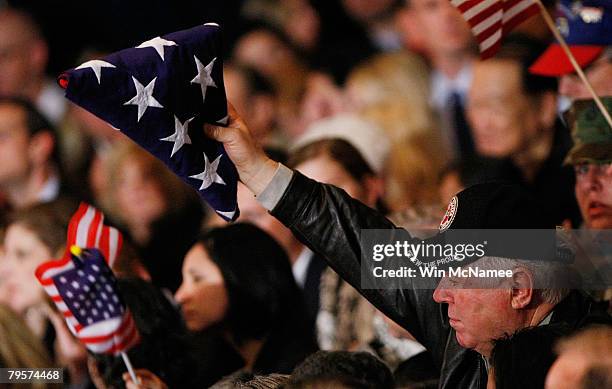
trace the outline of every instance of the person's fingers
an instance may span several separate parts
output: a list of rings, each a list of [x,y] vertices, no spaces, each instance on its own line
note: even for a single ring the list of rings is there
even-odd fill
[[[153,373],[148,370],[144,369],[136,369],[135,373],[138,383],[134,383],[129,373],[125,373],[121,376],[126,384],[126,388],[133,389],[167,389],[166,384]]]
[[[222,143],[226,143],[231,141],[235,135],[233,133],[235,130],[235,128],[228,128],[217,126],[210,124],[204,124],[204,131],[207,136],[213,139]]]
[[[142,389],[142,387],[140,385],[136,384],[131,381],[127,382],[126,380],[126,389]]]

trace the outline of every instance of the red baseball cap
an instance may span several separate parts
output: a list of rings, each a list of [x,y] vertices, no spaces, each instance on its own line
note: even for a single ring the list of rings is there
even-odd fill
[[[575,70],[565,52],[559,44],[552,44],[547,49],[530,67],[529,70],[531,73],[545,76],[558,77],[568,74],[573,73]],[[600,56],[605,47],[593,45],[574,45],[569,47],[578,64],[583,68],[590,64]]]

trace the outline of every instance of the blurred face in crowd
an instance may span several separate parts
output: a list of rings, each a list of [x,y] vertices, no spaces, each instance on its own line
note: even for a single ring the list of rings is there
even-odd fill
[[[357,20],[368,21],[384,13],[392,6],[395,0],[342,0],[343,5],[347,12]]]
[[[318,13],[311,5],[309,1],[305,0],[285,0],[282,5],[286,8],[286,13],[283,25],[283,29],[285,33],[291,40],[293,44],[307,51],[315,48],[319,38],[320,28],[320,19]]]
[[[121,171],[117,180],[116,187],[116,201],[123,218],[128,221],[129,224],[140,223],[147,225],[158,219],[165,211],[167,207],[163,192],[160,187],[161,184],[150,167],[148,167],[145,160],[141,160],[137,157],[127,157],[121,167]]]
[[[418,28],[411,27],[409,33],[418,34],[418,40],[422,42],[426,50],[432,53],[442,55],[451,55],[464,53],[466,50],[470,50],[473,43],[473,38],[468,25],[459,12],[448,0],[410,0],[409,11]],[[410,21],[410,17],[406,19]]]
[[[227,99],[231,101],[238,113],[249,123],[249,127],[255,138],[262,142],[263,140],[273,128],[275,115],[275,100],[272,94],[257,92],[250,86],[246,76],[237,68],[230,66],[224,66],[224,77]]]
[[[277,79],[279,75],[287,71],[286,67],[292,65],[294,61],[293,55],[289,48],[273,34],[264,30],[257,30],[244,35],[237,43],[234,52],[234,56],[238,62],[252,67],[257,70],[263,75],[271,79]]]
[[[185,258],[182,271],[183,281],[175,295],[176,300],[180,305],[188,330],[195,331],[203,330],[220,321],[224,318],[229,305],[227,292],[222,274],[219,268],[211,259],[207,251],[201,243],[197,243],[190,249]]]
[[[555,362],[548,373],[545,387],[548,389],[564,389],[577,388],[581,387],[581,381],[587,366],[587,361],[581,356],[579,352],[570,352],[561,355]]]
[[[606,164],[579,164],[574,167],[576,176],[575,193],[586,227],[594,229],[612,229],[612,165],[608,163]]]
[[[34,84],[38,82],[45,69],[47,58],[47,46],[33,35],[27,22],[23,20],[21,16],[12,11],[5,10],[0,13],[0,95],[19,95],[35,97]]]
[[[236,69],[230,65],[231,66],[224,66],[223,73],[225,87],[226,91],[227,99],[232,102],[232,104],[239,114],[243,117],[250,123],[248,116],[246,116],[249,112],[248,108],[250,91],[249,90],[248,83],[244,76]]]
[[[612,54],[604,53],[603,56],[588,66],[585,70],[585,74],[598,96],[612,96]],[[574,99],[589,99],[593,97],[580,79],[577,74],[573,73],[561,77],[559,83],[559,93],[564,96]]]
[[[27,176],[30,168],[29,155],[29,149],[30,139],[27,127],[25,114],[21,108],[12,104],[0,104],[0,186],[6,186],[22,180],[23,177]]]
[[[477,152],[481,155],[491,157],[508,157],[524,149],[538,134],[543,129],[549,128],[554,122],[554,113],[547,109],[542,109],[540,102],[526,95],[522,88],[521,71],[520,66],[515,62],[508,60],[489,59],[478,63],[474,66],[474,76],[468,97],[467,113],[473,132],[473,136]]]
[[[319,182],[336,186],[342,189],[354,198],[369,206],[374,206],[376,201],[376,197],[369,194],[364,185],[353,178],[342,166],[342,165],[330,157],[326,154],[321,154],[316,157],[301,163],[294,168],[306,176]]]
[[[479,288],[475,286],[470,287],[470,279],[454,277],[445,277],[440,282],[434,292],[433,297],[436,302],[448,304],[449,325],[455,330],[458,343],[463,347],[473,349],[486,356],[490,354],[492,347],[492,341],[507,334],[511,334],[521,327],[520,315],[512,307],[512,296],[509,288]]]
[[[6,232],[5,239],[5,251],[3,259],[3,274],[5,283],[4,287],[7,294],[11,298],[7,302],[14,311],[21,313],[44,300],[44,292],[35,277],[35,269],[42,263],[53,258],[53,254],[49,248],[39,239],[35,233],[19,223],[16,223],[9,226]]]

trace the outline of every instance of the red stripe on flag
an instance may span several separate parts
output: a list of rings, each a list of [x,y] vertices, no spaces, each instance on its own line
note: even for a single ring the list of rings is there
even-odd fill
[[[96,247],[96,238],[100,228],[101,228],[101,222],[102,216],[101,212],[95,210],[93,219],[90,225],[88,230],[86,248]]]
[[[519,24],[539,12],[537,5],[533,0],[528,0],[533,3],[526,6],[525,0],[498,0],[487,5],[484,2],[489,0],[469,0],[455,6],[461,13],[470,26],[477,42],[480,44],[481,58],[485,59],[492,56],[498,51],[501,44],[501,40],[505,35]],[[481,23],[486,23],[489,18],[495,17],[501,9],[503,12],[501,20],[482,31],[476,30]],[[503,32],[495,40],[489,47],[482,47],[482,43],[493,36],[499,31]],[[517,11],[517,14],[510,17],[506,16],[507,21],[503,19],[505,15],[511,14]],[[479,11],[472,15],[473,10],[476,6]]]
[[[83,342],[88,343],[99,343],[107,341],[111,339],[119,334],[123,333],[128,327],[128,326],[133,325],[133,321],[131,318],[131,314],[124,314],[120,326],[111,333],[97,336],[79,337]]]
[[[60,268],[65,266],[70,260],[69,256],[68,258],[64,258],[57,260],[53,260],[43,263],[36,269],[35,274],[39,281],[43,286],[49,286],[53,285],[53,279],[46,274],[50,270],[54,268]]]
[[[481,51],[481,57],[482,59],[486,59],[491,57],[495,55],[501,46],[501,40],[497,40],[492,46],[487,49],[483,51]]]
[[[70,221],[67,237],[67,246],[66,250],[71,249],[68,247],[76,242],[78,228],[80,222],[87,211],[89,206],[84,203],[80,203],[79,208],[73,216]]]
[[[515,16],[511,19],[504,23],[504,35],[505,35],[517,26],[526,20],[540,12],[537,5],[531,5],[520,13]]]
[[[502,27],[502,25],[501,21],[499,21],[488,28],[482,31],[476,38],[479,44],[483,42],[491,36],[498,32]]]
[[[465,2],[456,7],[457,8],[463,13],[467,11],[475,6],[479,5],[481,3],[487,0],[469,0]]]
[[[480,23],[495,14],[501,10],[502,10],[502,8],[501,4],[497,3],[495,3],[495,5],[487,8],[478,13],[469,19],[468,22],[471,27],[475,27]]]

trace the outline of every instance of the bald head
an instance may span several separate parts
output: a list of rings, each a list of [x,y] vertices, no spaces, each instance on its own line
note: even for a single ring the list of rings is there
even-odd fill
[[[39,27],[29,15],[21,11],[9,8],[5,8],[0,11],[0,95],[17,95],[27,97],[34,100],[40,91],[48,57],[47,46],[42,37]]]

